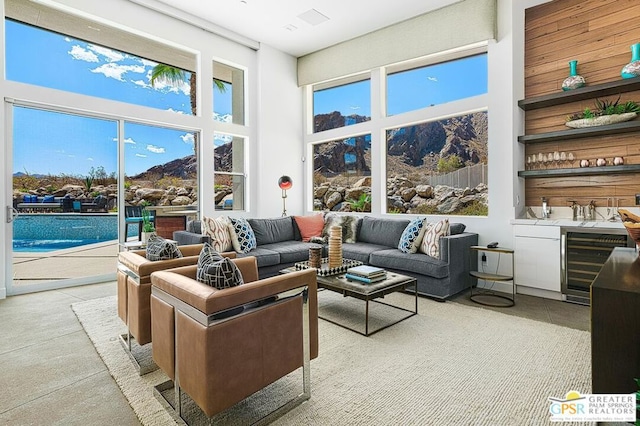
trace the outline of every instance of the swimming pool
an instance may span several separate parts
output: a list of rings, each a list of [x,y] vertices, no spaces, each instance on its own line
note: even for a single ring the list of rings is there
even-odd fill
[[[13,226],[13,251],[18,252],[44,252],[69,248],[90,244],[118,239],[118,219],[117,214],[53,214],[21,214],[14,219]],[[128,236],[137,236],[138,231],[137,225],[129,226]]]

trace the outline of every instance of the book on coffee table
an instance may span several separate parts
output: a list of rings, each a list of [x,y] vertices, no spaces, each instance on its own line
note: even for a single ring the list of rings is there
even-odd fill
[[[386,278],[386,274],[378,276],[372,278],[368,278],[358,275],[354,275],[347,273],[346,272],[345,277],[345,278],[350,281],[356,281],[368,284],[384,281]]]
[[[370,279],[374,279],[382,277],[383,280],[386,275],[386,270],[380,268],[367,265],[360,265],[347,269],[347,274],[364,278]]]

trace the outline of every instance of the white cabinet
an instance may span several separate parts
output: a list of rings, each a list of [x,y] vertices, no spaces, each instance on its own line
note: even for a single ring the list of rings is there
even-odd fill
[[[516,286],[524,286],[561,293],[561,265],[560,238],[560,227],[556,226],[514,225],[515,279]]]

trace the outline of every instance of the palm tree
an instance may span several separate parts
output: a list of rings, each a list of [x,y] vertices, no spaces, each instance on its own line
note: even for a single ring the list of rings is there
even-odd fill
[[[164,83],[178,88],[185,80],[186,76],[186,71],[166,64],[157,64],[152,70],[150,82],[153,87],[155,87],[156,82],[164,82]],[[189,80],[190,88],[190,102],[192,115],[196,115],[197,111],[196,96],[196,73],[191,71]],[[216,88],[222,93],[226,93],[226,87],[222,81],[214,78],[213,81]],[[194,136],[194,154],[197,154],[197,132]]]

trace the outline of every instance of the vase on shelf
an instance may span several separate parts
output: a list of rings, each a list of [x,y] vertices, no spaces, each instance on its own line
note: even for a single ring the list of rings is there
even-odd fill
[[[577,74],[577,60],[573,60],[569,62],[570,71],[570,75],[563,81],[562,86],[562,90],[565,91],[576,89],[584,86],[586,83],[585,78]]]
[[[632,78],[640,76],[640,43],[636,43],[631,45],[632,57],[631,62],[624,66],[621,72],[622,78]]]

